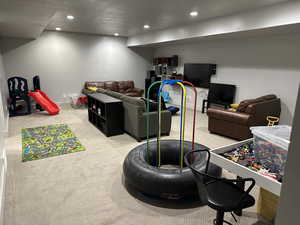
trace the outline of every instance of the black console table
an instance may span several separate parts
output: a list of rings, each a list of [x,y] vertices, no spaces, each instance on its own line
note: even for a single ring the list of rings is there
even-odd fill
[[[88,94],[88,115],[89,121],[108,137],[110,136],[119,135],[124,133],[124,112],[123,108],[122,101],[104,94],[98,93]]]

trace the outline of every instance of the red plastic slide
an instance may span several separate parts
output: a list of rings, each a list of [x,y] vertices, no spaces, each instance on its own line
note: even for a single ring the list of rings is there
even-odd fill
[[[39,105],[51,115],[55,115],[59,113],[60,109],[57,104],[50,99],[45,93],[39,90],[31,92],[28,95],[34,99]]]

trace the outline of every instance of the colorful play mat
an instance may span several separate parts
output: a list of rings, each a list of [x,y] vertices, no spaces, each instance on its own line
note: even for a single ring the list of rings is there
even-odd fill
[[[84,151],[85,147],[81,145],[80,141],[66,124],[54,124],[56,125],[51,125],[33,128],[22,129],[22,160],[23,162],[41,159],[75,152]]]

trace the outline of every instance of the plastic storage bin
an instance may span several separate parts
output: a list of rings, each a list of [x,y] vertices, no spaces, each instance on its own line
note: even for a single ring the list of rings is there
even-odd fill
[[[71,106],[76,109],[83,108],[85,108],[87,105],[87,97],[85,95],[77,94],[73,94],[71,95],[70,96],[71,102]]]
[[[264,168],[269,169],[270,172],[278,174],[283,175],[285,163],[287,158],[288,149],[290,141],[291,127],[283,125],[279,125],[277,126],[268,126],[270,127],[265,126],[251,127],[251,131],[254,137],[254,153],[257,160],[261,163]]]

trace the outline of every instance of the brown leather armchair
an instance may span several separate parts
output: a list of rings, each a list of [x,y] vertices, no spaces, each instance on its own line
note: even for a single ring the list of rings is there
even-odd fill
[[[233,138],[239,140],[243,140],[253,137],[249,128],[253,126],[263,126],[268,125],[267,116],[271,116],[280,117],[281,110],[281,106],[280,99],[275,96],[277,95],[267,95],[259,98],[242,101],[237,109],[237,111],[209,108],[207,112],[208,118],[208,128],[210,132],[222,135]]]

